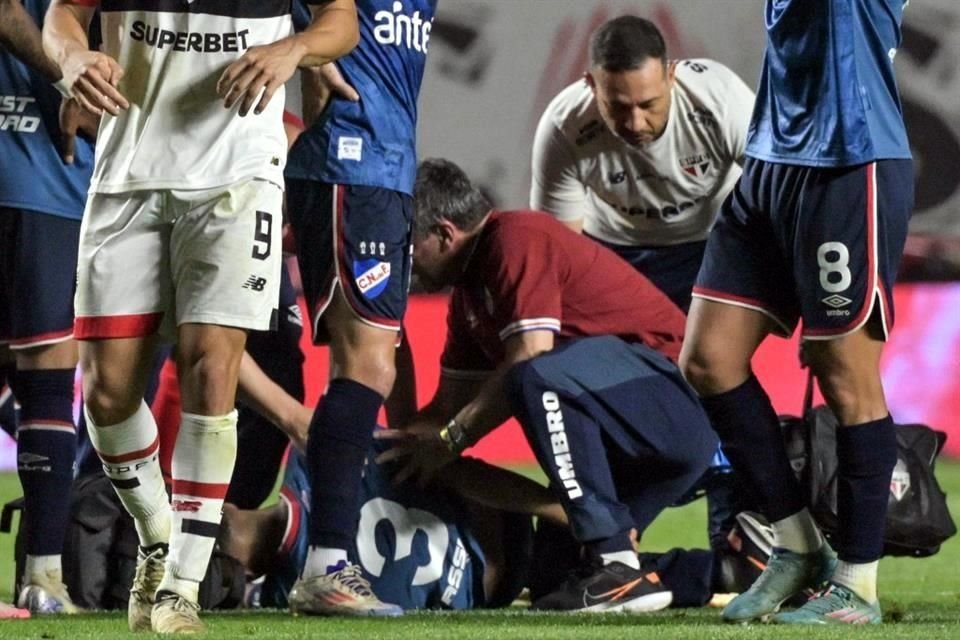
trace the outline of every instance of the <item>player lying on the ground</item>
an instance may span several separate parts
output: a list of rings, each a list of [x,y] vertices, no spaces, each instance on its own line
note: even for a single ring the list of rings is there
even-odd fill
[[[425,480],[511,416],[517,418],[568,517],[575,538],[586,546],[589,569],[534,603],[537,608],[650,611],[669,606],[672,596],[655,573],[641,572],[629,532],[643,532],[661,510],[676,502],[707,469],[718,443],[692,390],[686,385],[673,361],[680,351],[684,314],[657,288],[609,250],[573,232],[549,216],[534,212],[496,212],[458,167],[444,160],[427,160],[419,169],[415,191],[414,269],[426,287],[453,286],[440,384],[433,401],[403,430],[384,430],[376,435],[401,440],[379,460],[406,459],[398,477]],[[587,597],[598,592],[608,595],[591,600]]]
[[[492,509],[462,498],[455,491],[435,485],[424,491],[411,483],[395,484],[391,479],[391,467],[374,463],[373,456],[387,448],[380,442],[372,451],[363,475],[361,508],[355,548],[350,551],[350,560],[362,578],[369,581],[374,594],[405,609],[447,608],[458,609],[486,608],[510,605],[525,585],[530,564],[533,528],[530,516]],[[308,548],[307,524],[309,516],[311,489],[302,454],[291,449],[279,501],[276,505],[258,510],[241,510],[226,504],[220,540],[221,549],[241,562],[252,574],[265,576],[257,605],[265,607],[288,607],[287,595],[303,571]],[[542,504],[550,503],[544,488],[532,483],[540,491]],[[464,465],[485,463],[463,460]],[[554,516],[561,512],[553,504]]]
[[[397,484],[391,481],[391,465],[377,465],[372,458],[386,447],[380,442],[370,453],[363,481],[359,530],[351,557],[378,596],[406,609],[441,608],[466,609],[508,606],[526,586],[534,597],[555,589],[580,562],[580,545],[569,536],[565,512],[545,488],[520,475],[471,458],[457,459],[439,473],[438,482],[425,489],[410,482]],[[287,607],[287,595],[302,571],[306,557],[310,486],[300,453],[291,450],[278,504],[258,510],[245,510],[226,504],[219,544],[221,550],[240,561],[253,576],[265,576],[259,595],[250,603],[264,607]],[[664,554],[641,554],[648,571],[655,571],[681,598],[674,603],[689,606],[705,605],[716,594],[744,591],[759,574],[770,550],[767,528],[746,515],[730,536],[740,552],[724,556],[708,550],[672,550]],[[538,532],[532,532],[531,514],[539,517]]]

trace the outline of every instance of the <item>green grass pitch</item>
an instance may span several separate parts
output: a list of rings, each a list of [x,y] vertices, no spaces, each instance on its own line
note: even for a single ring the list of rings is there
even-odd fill
[[[567,614],[533,614],[516,607],[508,611],[461,613],[415,613],[396,620],[359,620],[295,618],[278,611],[236,612],[204,615],[211,630],[205,638],[350,638],[403,640],[410,639],[500,640],[519,639],[655,639],[668,638],[707,640],[711,639],[870,638],[925,640],[932,638],[960,639],[960,540],[950,540],[938,555],[928,559],[887,559],[881,563],[881,598],[887,624],[874,628],[844,628],[798,629],[756,625],[748,627],[723,625],[716,610],[675,610],[644,616]],[[59,640],[107,640],[130,637],[123,613],[98,613],[67,618],[0,621],[0,638]],[[668,510],[645,535],[644,548],[662,551],[673,546],[702,546],[706,543],[704,505],[702,501],[683,508]],[[960,514],[960,463],[940,462],[937,475],[949,496],[953,514]],[[12,536],[0,534],[0,598],[9,601],[13,578]],[[0,475],[0,499],[4,502],[20,494],[16,475]]]

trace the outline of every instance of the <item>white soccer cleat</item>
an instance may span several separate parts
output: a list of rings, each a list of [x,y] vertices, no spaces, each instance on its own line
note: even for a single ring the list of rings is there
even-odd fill
[[[364,617],[369,616],[399,616],[403,614],[402,607],[380,601],[373,592],[369,583],[362,575],[360,567],[353,563],[333,573],[298,580],[290,592],[288,599],[292,614]]]
[[[200,608],[198,604],[190,601],[177,594],[162,591],[158,596],[151,613],[151,625],[154,632],[160,634],[180,634],[187,635],[203,633],[206,631],[206,626],[200,619],[199,614]]]
[[[47,615],[52,614],[73,614],[78,613],[82,610],[74,604],[58,572],[31,576],[20,592],[18,600],[18,608],[26,609],[33,614]]]
[[[151,615],[155,602],[156,592],[165,573],[165,562],[167,551],[166,546],[159,546],[151,552],[145,553],[143,548],[139,548],[136,570],[131,588],[128,604],[128,625],[131,632],[151,631]]]

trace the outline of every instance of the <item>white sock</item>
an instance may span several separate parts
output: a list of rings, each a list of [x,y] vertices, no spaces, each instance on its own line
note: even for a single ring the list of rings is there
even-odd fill
[[[773,547],[782,548],[798,553],[811,553],[819,550],[823,544],[823,537],[808,510],[805,508],[795,514],[772,523],[774,538]]]
[[[237,411],[219,416],[203,416],[183,412],[172,460],[173,490],[173,523],[165,575],[158,590],[174,592],[193,602],[197,602],[199,584],[205,575],[220,526],[223,504],[235,464],[237,445]]]
[[[640,567],[639,559],[637,553],[631,550],[618,551],[618,552],[605,553],[599,554],[605,566],[614,562],[619,562],[639,571]]]
[[[330,569],[337,566],[342,562],[348,562],[347,554],[346,550],[319,546],[310,546],[308,552],[303,571],[303,578],[306,579],[330,573]]]
[[[142,547],[169,542],[171,519],[170,503],[166,492],[158,457],[159,443],[157,427],[152,414],[145,403],[141,402],[140,406],[131,417],[115,425],[103,426],[95,424],[84,406],[90,439],[102,461],[104,470],[126,510],[133,518]]]
[[[31,583],[33,577],[48,578],[62,582],[62,557],[59,553],[55,555],[27,555],[25,566],[24,575],[26,583]]]
[[[877,591],[877,578],[879,561],[864,563],[852,563],[840,560],[832,577],[831,581],[846,587],[870,604],[876,603],[878,598]]]

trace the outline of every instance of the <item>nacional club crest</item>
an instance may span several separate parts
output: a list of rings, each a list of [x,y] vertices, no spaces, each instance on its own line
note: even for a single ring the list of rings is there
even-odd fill
[[[353,267],[355,281],[362,295],[369,300],[377,297],[386,289],[391,273],[391,263],[372,259],[365,260],[354,260]]]

